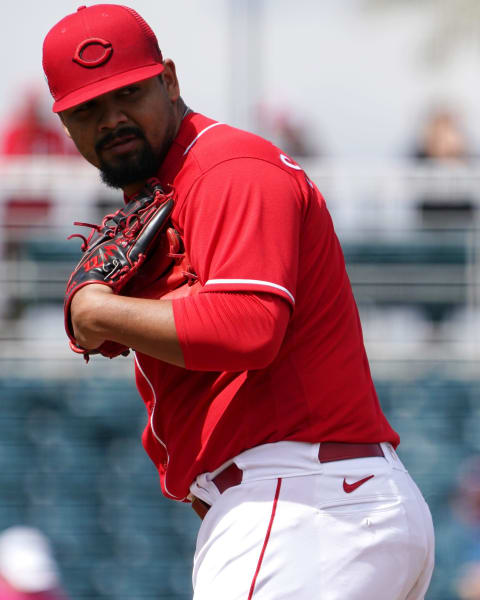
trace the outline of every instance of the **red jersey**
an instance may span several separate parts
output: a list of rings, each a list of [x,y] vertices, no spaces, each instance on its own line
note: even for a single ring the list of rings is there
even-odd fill
[[[136,352],[136,382],[150,417],[143,436],[143,445],[158,469],[165,496],[184,501],[197,474],[212,471],[241,452],[258,445],[285,440],[311,442],[332,441],[366,443],[387,441],[397,446],[400,440],[383,415],[375,392],[364,347],[360,322],[341,250],[323,197],[301,168],[268,141],[192,112],[186,116],[158,174],[161,184],[175,187],[175,205],[172,221],[184,241],[186,251],[201,286],[199,293],[246,291],[275,293],[291,306],[290,321],[279,352],[267,367],[238,372],[196,371],[177,367]],[[188,342],[188,325],[182,310],[182,302],[173,301],[175,322],[181,346]]]

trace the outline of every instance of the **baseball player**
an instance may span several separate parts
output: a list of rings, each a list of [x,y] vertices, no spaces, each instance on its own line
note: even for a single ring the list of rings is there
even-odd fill
[[[299,164],[266,140],[211,119],[190,109],[181,98],[174,62],[163,58],[152,29],[134,10],[124,6],[101,4],[80,8],[57,23],[44,39],[43,65],[54,101],[53,108],[84,158],[99,169],[105,183],[124,191],[125,207],[113,216],[114,226],[100,225],[101,242],[83,241],[87,256],[72,274],[67,291],[66,326],[73,348],[87,355],[96,351],[111,357],[134,348],[136,383],[149,415],[142,443],[158,470],[165,497],[191,504],[201,518],[193,569],[194,600],[337,600],[417,600],[424,597],[433,570],[433,530],[428,506],[395,453],[399,438],[382,413],[370,374],[358,314],[338,241],[323,197]],[[135,231],[151,228],[156,205],[169,209],[161,219],[165,234],[158,243],[136,242]],[[165,270],[165,254],[174,262]]]

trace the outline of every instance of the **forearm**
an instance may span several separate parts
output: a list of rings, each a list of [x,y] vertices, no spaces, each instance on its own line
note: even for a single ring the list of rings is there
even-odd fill
[[[72,322],[78,344],[87,349],[96,349],[106,340],[114,341],[168,363],[195,370],[235,371],[265,368],[275,357],[281,344],[289,320],[290,308],[282,298],[268,294],[224,293],[201,294],[174,300],[154,300],[126,297],[113,294],[109,287],[102,285],[89,285],[79,290],[73,299],[71,307]]]
[[[171,300],[151,300],[127,297],[113,294],[107,286],[99,285],[90,285],[78,291],[73,299],[71,309],[72,322],[76,338],[82,347],[88,349],[95,349],[105,340],[114,341],[168,363],[184,367],[184,361],[175,326]]]

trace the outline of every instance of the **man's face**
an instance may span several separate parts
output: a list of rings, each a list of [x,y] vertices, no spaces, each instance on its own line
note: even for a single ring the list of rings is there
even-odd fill
[[[174,69],[166,68],[162,78],[155,77],[118,89],[62,112],[61,119],[81,154],[92,164],[100,169],[102,178],[107,185],[122,188],[128,193],[157,172],[177,132],[179,120],[174,104],[179,95],[177,82]]]

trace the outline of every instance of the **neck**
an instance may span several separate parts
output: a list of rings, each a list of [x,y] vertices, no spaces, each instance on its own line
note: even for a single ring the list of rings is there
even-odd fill
[[[177,134],[181,124],[185,116],[190,112],[192,112],[191,110],[186,104],[180,96],[179,98],[176,105],[176,111],[177,123],[175,136]]]

